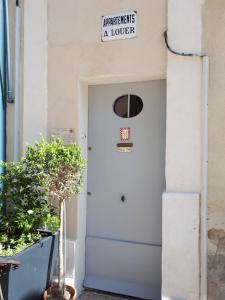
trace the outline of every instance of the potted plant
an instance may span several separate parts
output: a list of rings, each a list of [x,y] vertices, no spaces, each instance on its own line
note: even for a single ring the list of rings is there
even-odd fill
[[[31,161],[29,146],[25,157],[19,162],[1,163],[1,167],[5,170],[0,176],[0,257],[1,265],[5,266],[4,272],[0,272],[0,280],[3,296],[5,300],[18,300],[39,299],[44,288],[49,285],[52,277],[57,254],[57,236],[51,233],[57,231],[59,224],[59,218],[52,205],[48,200],[48,186],[46,180],[46,176],[43,169],[35,167],[35,165],[27,164],[26,157],[29,153],[29,158]],[[9,271],[13,261],[20,261],[20,267],[14,271]]]
[[[44,299],[75,299],[75,295],[76,293],[74,288],[64,284],[65,277],[64,270],[63,247],[64,218],[63,220],[64,212],[64,203],[70,199],[72,195],[79,193],[82,185],[85,162],[81,154],[80,148],[75,144],[64,145],[63,141],[59,139],[54,139],[49,143],[42,139],[40,142],[28,148],[25,163],[28,169],[32,169],[35,167],[41,170],[44,170],[45,176],[45,181],[50,199],[54,202],[58,202],[58,210],[60,221],[58,248],[58,284],[50,287],[44,294]]]

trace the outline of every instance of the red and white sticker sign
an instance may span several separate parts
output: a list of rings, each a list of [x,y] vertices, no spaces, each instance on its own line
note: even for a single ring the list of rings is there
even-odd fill
[[[124,128],[120,128],[120,140],[123,141],[129,141],[130,139],[131,134],[130,129],[131,128],[125,127]]]

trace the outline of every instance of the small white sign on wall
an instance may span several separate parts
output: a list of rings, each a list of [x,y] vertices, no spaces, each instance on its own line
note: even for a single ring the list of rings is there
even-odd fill
[[[75,138],[74,133],[75,132],[73,128],[52,128],[50,131],[50,135],[53,137],[62,139],[63,140],[65,144],[69,144],[74,143]]]
[[[101,35],[101,39],[103,42],[108,41],[120,39],[128,39],[136,37],[137,23],[137,14],[136,10],[131,12],[121,13],[108,16],[103,16],[102,19]]]

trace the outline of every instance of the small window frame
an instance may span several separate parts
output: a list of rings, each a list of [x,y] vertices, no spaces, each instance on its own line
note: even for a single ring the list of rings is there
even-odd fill
[[[128,93],[129,94],[124,94],[116,98],[113,104],[113,110],[114,112],[118,117],[126,119],[127,118],[133,118],[137,116],[142,112],[144,105],[143,100],[138,96],[137,95]],[[120,100],[124,98],[125,97],[127,97],[127,110],[126,115],[128,116],[123,116],[116,111],[116,106]],[[136,97],[141,105],[139,106],[141,107],[135,115],[130,116],[131,112],[131,98],[132,96]]]

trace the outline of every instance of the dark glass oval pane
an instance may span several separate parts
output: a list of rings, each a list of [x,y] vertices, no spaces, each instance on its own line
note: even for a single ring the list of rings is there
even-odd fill
[[[117,115],[121,117],[126,118],[128,117],[128,95],[124,95],[116,99],[115,103],[114,104],[114,111]]]
[[[142,111],[143,107],[143,102],[141,98],[135,95],[130,95],[130,112],[129,117],[134,117],[136,116]]]

